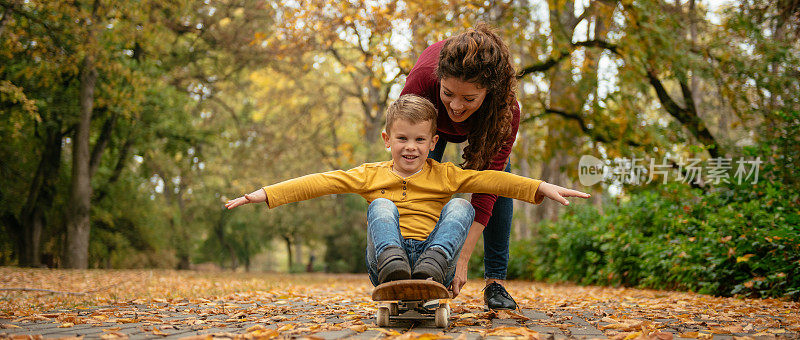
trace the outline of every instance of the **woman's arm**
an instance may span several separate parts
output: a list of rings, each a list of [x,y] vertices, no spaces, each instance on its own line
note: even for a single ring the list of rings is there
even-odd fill
[[[473,222],[471,226],[460,254],[457,260],[455,275],[450,288],[453,293],[453,297],[455,297],[459,294],[461,289],[467,281],[467,275],[469,260],[478,240],[481,236],[485,226],[477,222]]]

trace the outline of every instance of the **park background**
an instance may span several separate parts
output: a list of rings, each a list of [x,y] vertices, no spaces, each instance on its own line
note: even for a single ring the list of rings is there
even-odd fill
[[[520,73],[517,97],[522,106],[522,121],[511,158],[513,173],[593,193],[593,199],[563,207],[548,201],[538,207],[515,201],[510,278],[685,290],[720,295],[800,298],[800,160],[800,3],[791,0],[723,2],[687,1],[426,1],[38,1],[0,0],[0,217],[0,265],[63,268],[158,268],[301,272],[305,271],[364,272],[365,201],[356,195],[335,195],[269,210],[263,205],[225,211],[223,202],[261,186],[297,176],[389,159],[379,140],[386,106],[396,99],[415,60],[425,47],[483,21],[493,26],[507,42]],[[587,187],[579,184],[578,160],[589,154],[615,165],[623,158],[668,165],[672,171],[648,183],[630,183],[618,178]],[[692,158],[705,165],[730,158],[729,180],[680,180]],[[742,182],[734,178],[738,159],[762,160],[758,174]],[[480,246],[472,256],[470,278],[482,275]],[[458,145],[450,145],[444,161],[461,162]]]

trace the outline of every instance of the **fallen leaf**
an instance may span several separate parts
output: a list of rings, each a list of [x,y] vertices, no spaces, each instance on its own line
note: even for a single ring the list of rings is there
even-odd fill
[[[526,336],[532,339],[539,339],[539,333],[528,328],[524,327],[500,327],[491,329],[486,332],[486,336],[514,336],[512,335]]]
[[[196,335],[184,337],[180,338],[180,340],[212,340],[213,338],[213,336],[209,334],[204,334],[202,335]]]
[[[262,325],[254,325],[246,329],[246,332],[252,332],[258,330],[266,330],[266,327]]]
[[[280,334],[278,331],[270,329],[266,329],[262,330],[260,329],[255,331],[248,334],[256,339],[271,339],[280,336]]]
[[[522,314],[512,310],[501,310],[497,313],[497,317],[501,319],[513,319],[524,320],[526,321],[531,319],[523,315]]]
[[[348,327],[349,329],[354,331],[358,333],[361,333],[367,330],[367,326],[363,324],[361,325],[355,325]]]
[[[392,330],[389,330],[381,328],[369,328],[369,330],[375,330],[387,336],[396,336],[400,335],[400,333],[396,331]]]
[[[416,337],[415,339],[420,340],[430,340],[447,339],[451,339],[451,337],[449,336],[440,335],[429,333],[425,333]]]
[[[666,332],[657,332],[649,335],[651,336],[649,337],[659,340],[672,340],[674,339],[674,335],[672,333]]]
[[[278,328],[277,330],[278,332],[282,332],[294,329],[296,326],[293,324],[284,324],[284,325]]]
[[[637,338],[641,336],[643,334],[640,332],[634,332],[630,333],[622,339],[625,340],[629,340]]]
[[[643,321],[631,320],[625,320],[624,322],[620,322],[615,324],[611,324],[599,327],[601,330],[605,330],[612,329],[610,330],[629,331],[633,331],[640,328],[644,323]]]

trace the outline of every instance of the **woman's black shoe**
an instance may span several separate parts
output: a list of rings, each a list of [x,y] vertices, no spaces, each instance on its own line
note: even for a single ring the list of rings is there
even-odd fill
[[[517,310],[517,304],[502,285],[496,282],[492,282],[484,288],[484,301],[489,309],[498,310]]]

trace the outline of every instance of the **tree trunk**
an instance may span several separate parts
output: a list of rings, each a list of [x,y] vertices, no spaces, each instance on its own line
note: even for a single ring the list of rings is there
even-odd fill
[[[186,254],[177,254],[178,260],[177,270],[190,270],[191,268],[191,262],[189,256]]]
[[[523,217],[514,219],[512,225],[514,229],[513,238],[515,240],[528,239],[531,235],[531,229],[534,225],[534,211],[535,206],[526,202],[517,200],[513,200],[514,207],[514,211],[518,212],[517,215]],[[521,151],[522,156],[514,160],[514,164],[516,164],[519,170],[517,174],[525,177],[534,178],[539,177],[534,175],[529,160],[529,155],[531,154],[528,134],[520,128],[519,137],[516,143]]]
[[[41,266],[41,262],[40,241],[44,223],[44,217],[41,209],[35,209],[32,216],[30,216],[28,227],[25,228],[25,248],[23,248],[23,255],[20,260],[20,266],[26,266],[37,267]]]
[[[176,234],[177,238],[174,246],[177,250],[179,260],[178,269],[185,270],[191,269],[191,263],[190,236],[186,226],[191,224],[186,216],[185,202],[182,197],[184,190],[183,177],[181,177],[181,182],[176,187],[178,188],[178,192],[171,196],[177,207],[176,211],[173,216],[174,222],[176,226]],[[162,178],[166,184],[167,179],[163,176]],[[165,193],[169,187],[165,185]],[[174,188],[169,190],[173,192]]]
[[[525,177],[534,178],[540,178],[540,174],[536,173],[537,168],[533,166],[533,162],[532,155],[538,154],[538,150],[536,150],[535,139],[531,134],[529,130],[533,124],[527,126],[521,125],[518,131],[518,137],[515,144],[519,151],[518,156],[511,160],[512,166],[516,166],[518,170],[517,174]],[[517,200],[513,200],[514,210],[520,218],[515,218],[512,222],[512,226],[514,231],[512,236],[514,240],[520,240],[529,239],[533,233],[533,228],[536,228],[536,211],[539,207],[529,203]],[[523,81],[519,81],[517,88],[517,99],[520,103],[520,110],[523,117],[528,114],[530,109],[523,106],[522,102],[528,95]],[[525,44],[520,44],[515,47],[517,53],[522,59],[521,65],[528,65],[535,60]],[[525,8],[530,7],[529,0],[520,0],[519,6]]]
[[[304,258],[303,249],[302,250],[303,244],[302,237],[299,235],[295,234],[294,237],[295,258],[297,259],[298,265],[302,266],[303,258]]]
[[[46,124],[42,155],[34,177],[31,183],[26,202],[21,211],[20,217],[14,225],[18,225],[18,230],[22,237],[17,250],[19,257],[19,265],[36,267],[41,266],[40,238],[46,223],[46,211],[51,210],[56,183],[61,162],[62,141],[61,124],[61,119],[53,119],[51,124]]]
[[[291,239],[288,235],[283,235],[285,236],[282,236],[285,242],[286,246],[288,263],[288,267],[287,271],[291,271],[293,264],[292,244],[292,240]]]
[[[92,191],[91,184],[89,143],[95,86],[97,78],[97,72],[95,68],[93,55],[88,54],[83,60],[80,78],[81,83],[80,92],[80,114],[77,128],[73,141],[72,181],[67,219],[67,242],[65,252],[65,267],[83,269],[88,267],[88,251],[90,232],[90,203]]]
[[[548,149],[545,153],[547,161],[542,170],[542,181],[570,188],[569,178],[565,175],[566,168],[571,162],[571,157],[567,153],[570,148],[564,144],[572,145],[579,139],[574,129],[566,127],[572,122],[566,122],[558,117],[547,117],[548,133],[545,144]],[[572,79],[570,63],[562,63],[552,68],[547,74],[549,79],[548,95],[550,108],[572,112],[579,112],[583,102],[575,91],[575,85]],[[575,26],[574,3],[569,1],[560,4],[556,4],[549,1],[550,11],[550,23],[551,31],[555,32],[551,37],[553,46],[559,47],[567,45],[571,42]],[[557,219],[560,204],[549,200],[542,203],[537,211],[539,221]]]
[[[697,39],[697,32],[695,0],[689,0],[689,6],[687,15],[689,23],[689,36],[691,44],[692,49],[696,49]],[[690,82],[691,89],[690,89],[692,100],[693,98],[694,103],[698,104],[702,101],[698,94],[698,90],[700,85],[699,78],[697,70],[693,69]]]
[[[234,247],[229,247],[229,255],[231,258],[231,262],[230,269],[234,271],[238,268],[239,264],[238,257],[235,251]]]
[[[4,11],[3,10],[2,17],[0,17],[0,36],[2,36],[3,35],[6,24],[7,21],[10,14],[8,9]]]
[[[238,266],[237,256],[234,248],[227,239],[224,228],[227,222],[227,218],[229,215],[223,212],[217,222],[214,228],[214,231],[222,249],[223,250],[228,252],[230,259],[230,269],[235,270]],[[221,267],[225,268],[225,262],[223,258],[219,263]]]

